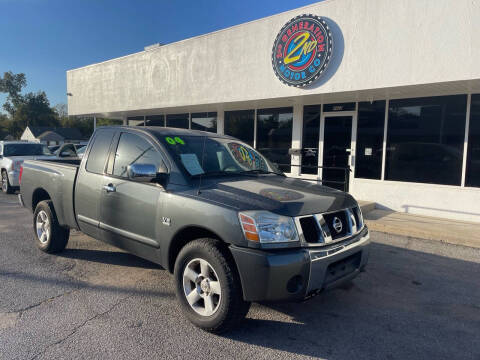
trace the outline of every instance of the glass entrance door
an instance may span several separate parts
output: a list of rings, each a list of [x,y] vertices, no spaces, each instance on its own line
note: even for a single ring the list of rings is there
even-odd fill
[[[351,148],[352,126],[353,116],[343,116],[345,115],[335,116],[324,115],[323,120],[324,129],[323,134],[323,145],[322,182],[324,185],[343,190],[348,191]]]

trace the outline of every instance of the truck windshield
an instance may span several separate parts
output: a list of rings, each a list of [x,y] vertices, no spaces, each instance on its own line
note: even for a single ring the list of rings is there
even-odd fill
[[[235,140],[215,137],[187,136],[171,136],[160,137],[160,139],[178,163],[182,164],[185,169],[191,176],[206,175],[221,175],[247,173],[269,173],[282,174],[277,167],[257,151],[252,148],[248,145]]]
[[[24,143],[26,144],[8,144],[4,145],[4,151],[3,155],[6,157],[17,156],[24,156],[47,155],[52,155],[52,154],[46,145],[40,144]]]

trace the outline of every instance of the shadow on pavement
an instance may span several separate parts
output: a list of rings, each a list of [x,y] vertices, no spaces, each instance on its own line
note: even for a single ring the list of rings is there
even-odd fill
[[[92,250],[86,249],[72,249],[68,248],[55,256],[66,258],[100,263],[114,265],[150,269],[163,269],[161,266],[128,253],[115,251]]]
[[[224,336],[229,339],[252,345],[284,351],[288,353],[325,358],[330,360],[360,358],[396,359],[417,358],[480,358],[480,339],[477,334],[480,329],[480,289],[478,281],[480,274],[480,264],[433,255],[377,243],[373,243],[367,272],[362,274],[355,280],[338,289],[326,292],[308,301],[297,303],[260,304],[278,313],[275,319],[256,319],[248,318],[240,328]],[[263,317],[261,311],[260,316],[251,313],[250,317]]]
[[[326,358],[330,360],[351,359],[408,359],[413,358],[436,359],[453,358],[480,359],[480,285],[480,263],[460,260],[374,242],[371,247],[370,262],[365,272],[352,282],[340,288],[322,294],[306,302],[296,303],[254,304],[245,322],[232,332],[222,335],[225,339],[242,344],[261,355],[262,349],[272,349],[284,352],[285,358],[296,355]],[[3,277],[9,277],[27,282],[28,287],[37,283],[106,292],[119,293],[174,299],[174,291],[145,289],[138,284],[129,287],[103,284],[91,284],[81,281],[22,273],[0,271],[0,289]],[[65,258],[149,269],[160,269],[157,265],[123,252],[92,250],[68,249],[59,255]],[[145,283],[146,288],[157,280],[152,278],[151,282]]]
[[[16,272],[10,272],[0,271],[0,284],[2,276],[16,279],[20,281],[40,284],[47,284],[58,288],[63,287],[69,289],[79,290],[84,289],[102,292],[121,294],[147,296],[156,296],[166,298],[174,298],[175,294],[173,292],[165,291],[158,291],[140,288],[139,286],[125,287],[127,286],[118,286],[102,284],[94,284],[84,281],[78,281],[70,279],[61,279],[54,277],[39,276],[31,274]]]

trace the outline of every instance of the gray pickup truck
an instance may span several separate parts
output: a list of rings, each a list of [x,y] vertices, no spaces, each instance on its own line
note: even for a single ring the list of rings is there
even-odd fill
[[[187,318],[198,327],[213,332],[223,332],[246,316],[252,301],[284,301],[301,300],[352,279],[366,266],[369,253],[369,235],[358,204],[349,194],[323,186],[287,177],[271,162],[250,146],[234,138],[205,132],[156,127],[104,127],[95,131],[81,160],[25,161],[22,168],[20,201],[22,205],[32,210],[35,241],[41,250],[51,253],[63,250],[67,244],[70,229],[75,229],[160,265],[175,275],[177,297]]]

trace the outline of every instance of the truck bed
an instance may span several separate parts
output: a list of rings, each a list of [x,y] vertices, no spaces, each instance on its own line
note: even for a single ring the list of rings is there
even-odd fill
[[[23,171],[20,189],[25,206],[30,208],[34,211],[35,206],[38,201],[39,197],[43,199],[46,193],[53,202],[57,217],[60,225],[67,226],[71,228],[78,228],[74,211],[74,188],[78,170],[81,160],[77,159],[54,159],[50,160],[28,160],[23,163]]]
[[[58,158],[54,159],[51,159],[37,160],[40,161],[52,163],[68,165],[73,165],[71,166],[79,167],[80,163],[81,163],[81,159],[65,158],[63,159]]]

